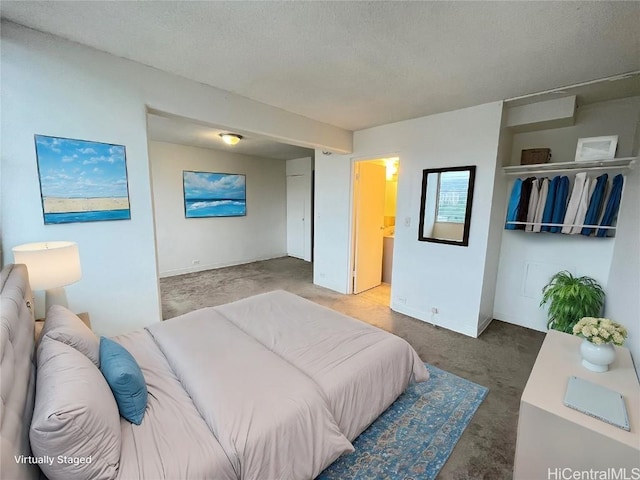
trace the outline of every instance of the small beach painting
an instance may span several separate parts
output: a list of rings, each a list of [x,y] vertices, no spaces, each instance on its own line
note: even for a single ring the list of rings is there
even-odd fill
[[[246,175],[237,174],[215,173],[188,171],[183,171],[184,201],[186,218],[219,217],[246,216]]]
[[[125,147],[120,145],[39,135],[35,135],[36,152],[45,225],[113,220],[126,220],[130,219]]]

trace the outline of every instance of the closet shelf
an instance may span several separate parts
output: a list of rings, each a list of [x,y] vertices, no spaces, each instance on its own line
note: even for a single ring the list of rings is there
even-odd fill
[[[536,226],[536,225],[552,227],[578,227],[583,228],[583,227],[595,229],[601,229],[614,230],[617,228],[614,226],[602,226],[598,225],[578,224],[569,224],[547,223],[526,222],[512,221],[507,221],[506,224],[513,225],[527,225]]]
[[[624,170],[633,168],[638,157],[626,157],[624,158],[616,158],[609,160],[603,160],[579,162],[567,162],[511,166],[503,167],[503,171],[507,175],[540,174],[551,173],[567,173],[575,171]]]

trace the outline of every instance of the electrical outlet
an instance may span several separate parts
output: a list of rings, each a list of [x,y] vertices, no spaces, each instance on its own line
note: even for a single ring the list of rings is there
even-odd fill
[[[432,307],[431,310],[431,322],[429,322],[433,325],[435,325],[436,321],[436,318],[439,312],[439,309],[436,307]]]
[[[193,260],[192,261],[192,265],[198,265],[200,264],[200,260],[196,259],[195,259]]]
[[[398,297],[397,300],[399,303],[405,304],[407,303],[407,299],[404,297]]]

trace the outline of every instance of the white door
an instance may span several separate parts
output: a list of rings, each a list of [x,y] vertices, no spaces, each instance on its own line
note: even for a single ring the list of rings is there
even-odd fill
[[[355,193],[355,227],[354,270],[354,293],[358,293],[375,287],[381,284],[382,270],[383,238],[386,177],[386,166],[365,162],[357,162],[356,166]]]
[[[305,224],[306,220],[305,213],[307,198],[307,177],[303,175],[297,175],[295,176],[287,176],[287,254],[290,256],[305,259],[305,249],[306,245]]]

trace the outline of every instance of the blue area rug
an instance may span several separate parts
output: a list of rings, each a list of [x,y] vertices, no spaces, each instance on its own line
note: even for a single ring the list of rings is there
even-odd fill
[[[446,461],[477,409],[488,393],[488,389],[425,363],[431,378],[426,382],[410,385],[404,393],[366,430],[353,443],[356,452],[342,456],[319,475],[316,480],[386,479],[395,480],[434,479]]]

